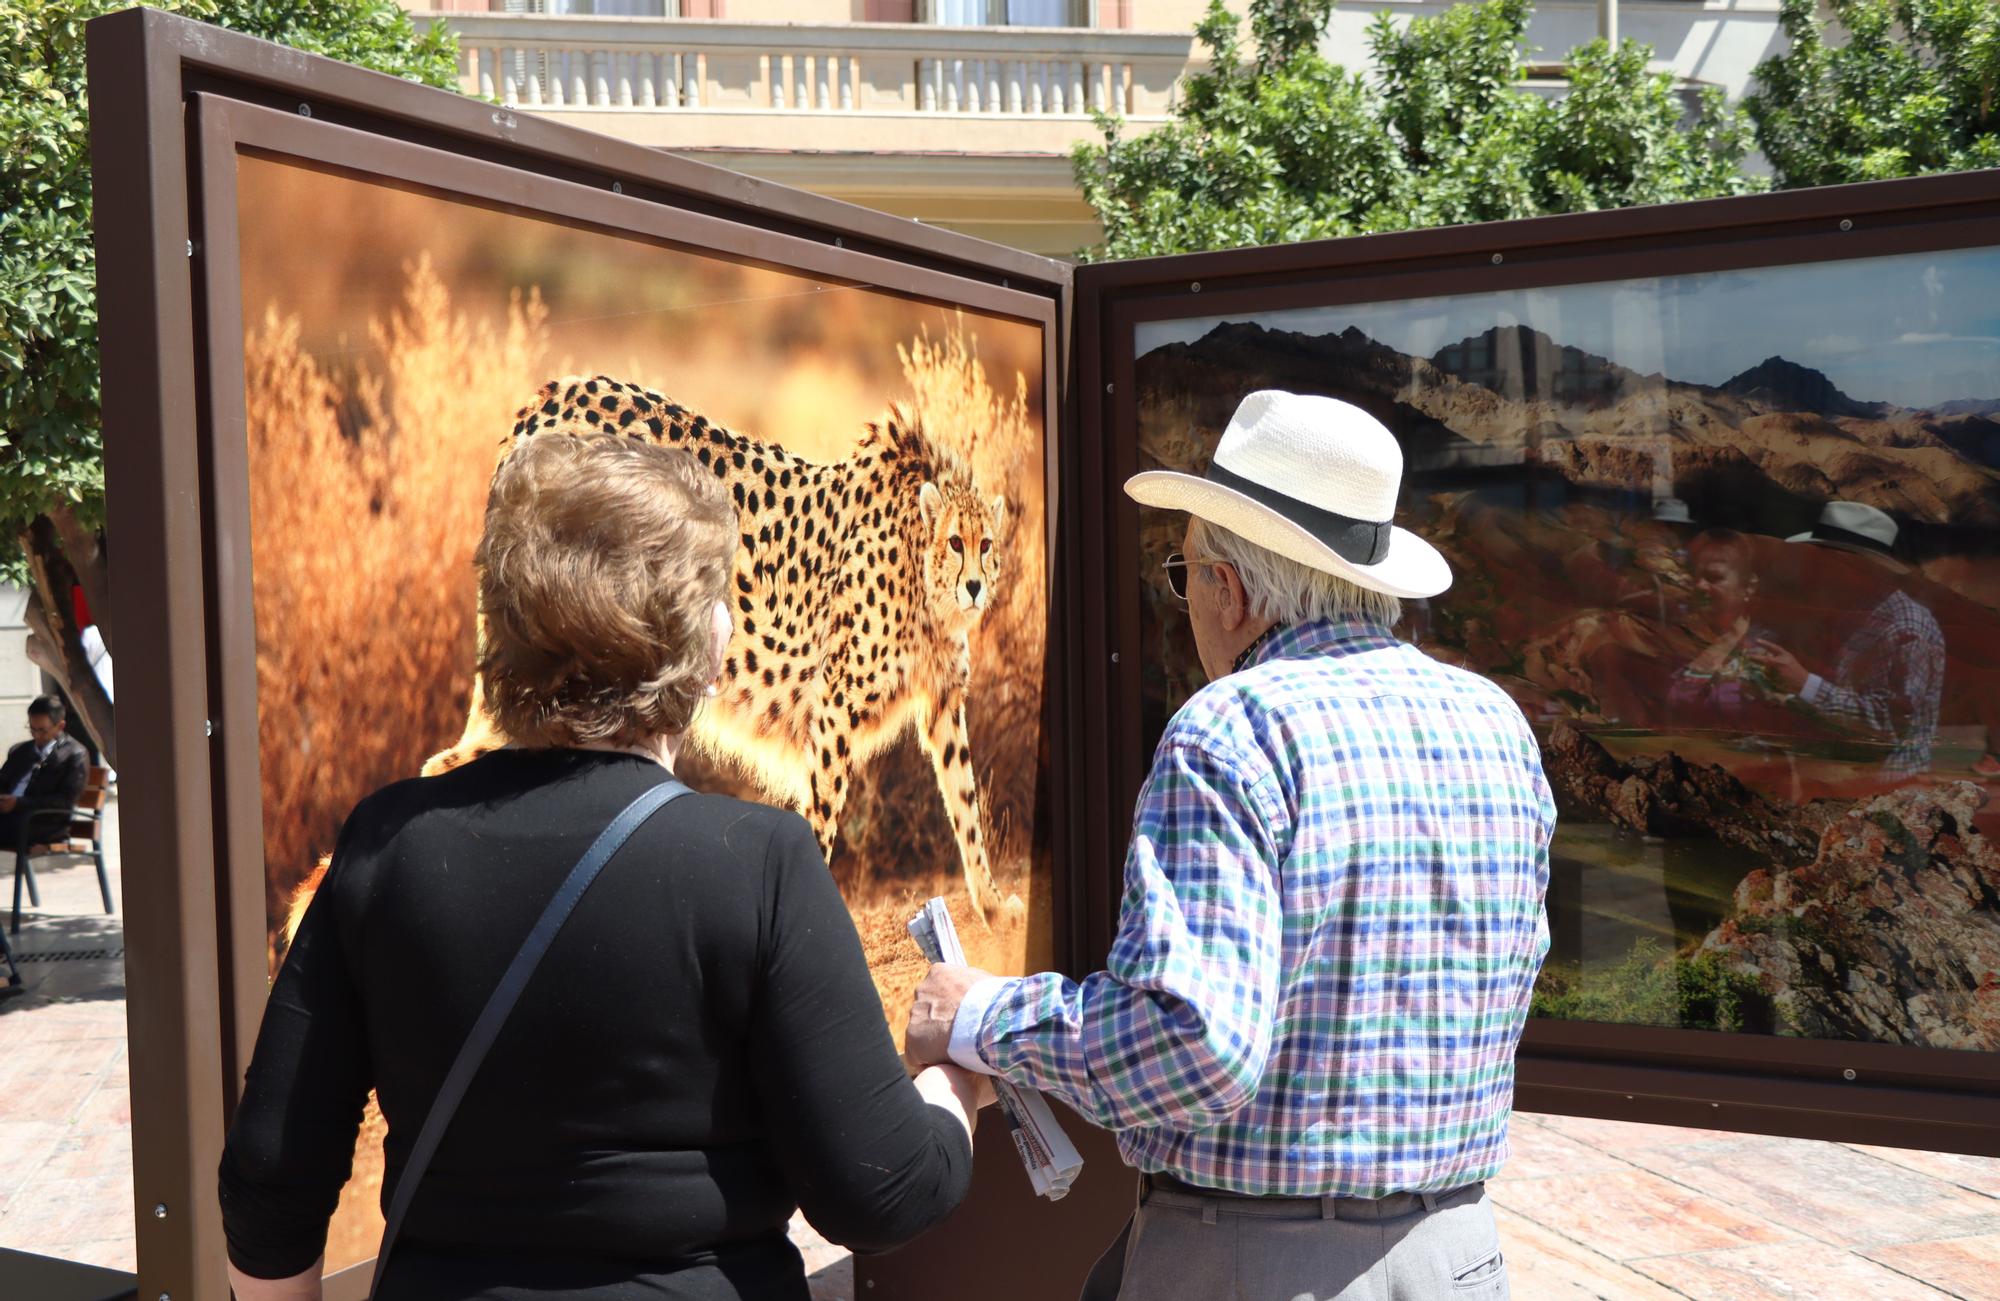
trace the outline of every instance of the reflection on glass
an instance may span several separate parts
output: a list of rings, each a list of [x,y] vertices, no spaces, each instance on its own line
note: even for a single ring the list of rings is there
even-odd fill
[[[1407,460],[1404,517],[1453,561],[1455,587],[1410,612],[1404,633],[1433,654],[1502,683],[1536,726],[1562,811],[1551,862],[1552,951],[1536,993],[1536,1012],[1549,1017],[1982,1049],[2000,1049],[2000,866],[1987,799],[2000,763],[2000,557],[1990,541],[2000,507],[2000,252],[1970,251],[1146,324],[1136,340],[1140,466],[1200,470],[1240,396],[1266,386],[1335,396],[1365,406],[1399,433]],[[1141,513],[1145,721],[1155,734],[1201,673],[1156,566],[1175,543],[1178,518]]]

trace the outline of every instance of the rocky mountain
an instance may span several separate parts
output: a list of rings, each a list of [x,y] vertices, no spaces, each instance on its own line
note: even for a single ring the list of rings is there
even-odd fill
[[[1659,374],[1643,375],[1606,358],[1560,343],[1538,330],[1518,325],[1495,327],[1442,348],[1428,360],[1437,371],[1517,401],[1544,401],[1566,405],[1594,406],[1666,382]]]
[[[1735,376],[1720,386],[1720,390],[1755,402],[1771,410],[1809,412],[1829,417],[1878,418],[1893,410],[1886,404],[1855,401],[1843,392],[1822,372],[1790,361],[1780,356],[1772,356]]]
[[[1642,502],[1668,496],[1721,506],[1761,497],[1766,517],[1795,518],[1801,527],[1832,497],[1863,501],[1910,521],[2000,527],[2000,423],[1973,414],[1947,418],[1854,401],[1817,372],[1774,356],[1716,388],[1638,372],[1524,326],[1501,327],[1461,340],[1428,357],[1406,355],[1354,327],[1321,336],[1267,328],[1252,322],[1231,322],[1190,343],[1163,346],[1137,359],[1141,448],[1158,466],[1200,468],[1242,393],[1267,386],[1339,397],[1364,407],[1399,433],[1413,481],[1461,480],[1465,470],[1535,469],[1586,489],[1632,494]]]
[[[1945,417],[1972,416],[1986,416],[2000,418],[2000,398],[1968,399],[1950,401],[1934,405],[1928,409],[1934,416]]]
[[[1984,1051],[2000,1046],[2000,851],[1974,827],[1974,816],[1987,797],[1973,782],[1903,788],[1854,805],[1826,829],[1811,863],[1751,872],[1736,889],[1734,915],[1709,934],[1702,947],[1760,982],[1789,1032],[1814,1038],[1874,1041]]]
[[[1639,834],[1665,837],[1710,835],[1782,867],[1801,867],[1812,861],[1823,831],[1844,807],[1830,801],[1813,801],[1801,806],[1786,806],[1757,794],[1718,765],[1692,765],[1674,753],[1627,762],[1616,759],[1595,740],[1566,722],[1553,727],[1542,750],[1545,770],[1561,814],[1608,822]]]

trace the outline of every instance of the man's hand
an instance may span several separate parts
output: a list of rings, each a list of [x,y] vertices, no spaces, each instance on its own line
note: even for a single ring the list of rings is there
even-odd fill
[[[8,793],[8,795],[0,795],[0,814],[10,813],[14,811],[18,803],[18,798]]]
[[[905,1058],[911,1065],[919,1067],[950,1062],[949,1045],[954,1018],[965,993],[980,980],[989,978],[990,973],[971,967],[934,964],[916,991],[905,1033]]]
[[[1804,687],[1811,674],[1790,651],[1766,639],[1760,639],[1750,644],[1746,651],[1748,658],[1762,667],[1787,695],[1797,695]]]

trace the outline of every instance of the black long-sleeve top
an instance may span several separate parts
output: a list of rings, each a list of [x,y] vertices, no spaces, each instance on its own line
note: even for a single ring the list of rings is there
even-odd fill
[[[829,1239],[861,1251],[890,1248],[931,1227],[960,1201],[970,1181],[971,1148],[953,1116],[923,1102],[898,1061],[854,928],[808,828],[797,815],[718,796],[689,795],[657,812],[608,864],[553,943],[467,1092],[412,1203],[382,1294],[383,1298],[805,1298],[803,1269],[783,1230],[795,1205]],[[342,830],[331,866],[275,982],[220,1169],[220,1193],[231,1260],[252,1277],[289,1277],[319,1258],[371,1086],[388,1124],[382,1205],[387,1206],[427,1109],[476,1015],[549,898],[604,825],[665,773],[640,756],[576,750],[502,750],[441,776],[393,784],[362,801]]]

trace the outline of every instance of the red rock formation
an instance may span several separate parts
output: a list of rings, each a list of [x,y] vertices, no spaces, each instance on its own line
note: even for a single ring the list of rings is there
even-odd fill
[[[1977,785],[1964,782],[1904,788],[1855,805],[1826,829],[1813,860],[1804,866],[1752,872],[1736,890],[1736,914],[1708,936],[1702,948],[1759,979],[1788,1031],[1813,1038],[1851,1039],[1987,1051],[2000,1047],[2000,851],[1972,823],[1986,796]]]

